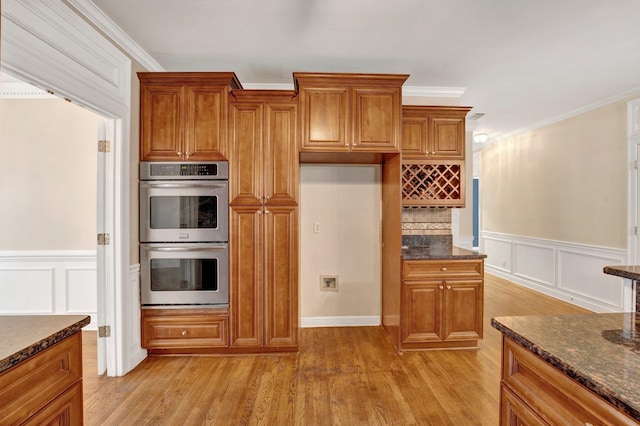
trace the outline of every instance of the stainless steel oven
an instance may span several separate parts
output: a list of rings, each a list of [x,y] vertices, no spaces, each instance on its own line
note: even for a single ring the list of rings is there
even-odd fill
[[[196,307],[205,305],[228,306],[229,297],[228,232],[228,162],[142,162],[140,166],[140,222],[141,302],[143,306],[167,306]]]
[[[142,162],[140,166],[140,242],[228,242],[228,162],[181,163],[175,162]]]
[[[148,243],[140,245],[141,275],[141,305],[146,306],[163,306],[207,305],[228,306],[228,243],[180,243],[176,244]]]

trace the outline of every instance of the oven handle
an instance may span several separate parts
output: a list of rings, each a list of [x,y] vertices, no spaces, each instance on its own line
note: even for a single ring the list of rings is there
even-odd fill
[[[219,186],[223,185],[221,181],[212,181],[208,184],[204,183],[159,183],[146,184],[151,188],[207,188],[207,189],[212,187]]]
[[[217,251],[224,250],[228,247],[224,246],[218,246],[214,247],[201,247],[195,248],[173,247],[153,247],[152,249],[153,251],[170,252],[185,252],[200,251],[198,252],[207,251]]]

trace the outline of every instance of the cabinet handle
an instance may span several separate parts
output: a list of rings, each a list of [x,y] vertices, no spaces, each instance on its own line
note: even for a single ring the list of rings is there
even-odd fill
[[[269,214],[271,212],[269,210],[265,210],[265,214]]]
[[[258,210],[257,213],[259,215],[261,215],[263,213],[262,210]]]
[[[441,285],[440,284],[439,289],[443,289],[445,288]]]
[[[177,154],[178,156],[182,156],[184,154],[180,151],[178,151]]]
[[[188,159],[190,157],[191,153],[188,151],[186,151],[185,154],[185,159]]]
[[[448,270],[447,269],[446,267],[442,267],[441,269],[443,272]]]
[[[184,329],[181,333],[182,336],[187,336],[187,331],[185,330]]]
[[[447,289],[450,290],[451,288],[450,284],[449,286],[448,284]]]

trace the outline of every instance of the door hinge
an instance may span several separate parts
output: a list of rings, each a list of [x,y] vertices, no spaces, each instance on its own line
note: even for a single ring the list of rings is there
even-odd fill
[[[97,244],[100,245],[109,245],[110,243],[110,235],[107,233],[102,233],[97,235]]]
[[[105,337],[110,337],[111,335],[110,330],[110,326],[106,325],[108,326],[99,326],[98,329],[98,337],[102,338]]]
[[[633,163],[633,168],[636,170],[638,170],[638,160],[634,160]]]
[[[102,153],[106,153],[110,152],[110,141],[106,140],[99,140],[98,143],[98,152]]]
[[[634,235],[638,235],[638,226],[634,226]]]

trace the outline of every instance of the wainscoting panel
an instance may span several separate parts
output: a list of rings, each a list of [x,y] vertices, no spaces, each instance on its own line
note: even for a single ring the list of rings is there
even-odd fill
[[[624,288],[631,285],[630,281],[603,273],[603,266],[625,265],[627,256],[626,250],[526,237],[490,232],[481,232],[480,251],[487,254],[484,271],[557,298],[597,312],[618,312],[626,310],[631,302],[625,298],[633,297],[631,292]]]
[[[95,330],[97,314],[97,276],[95,251],[0,251],[0,314],[83,314],[91,316],[91,322],[84,330]]]

